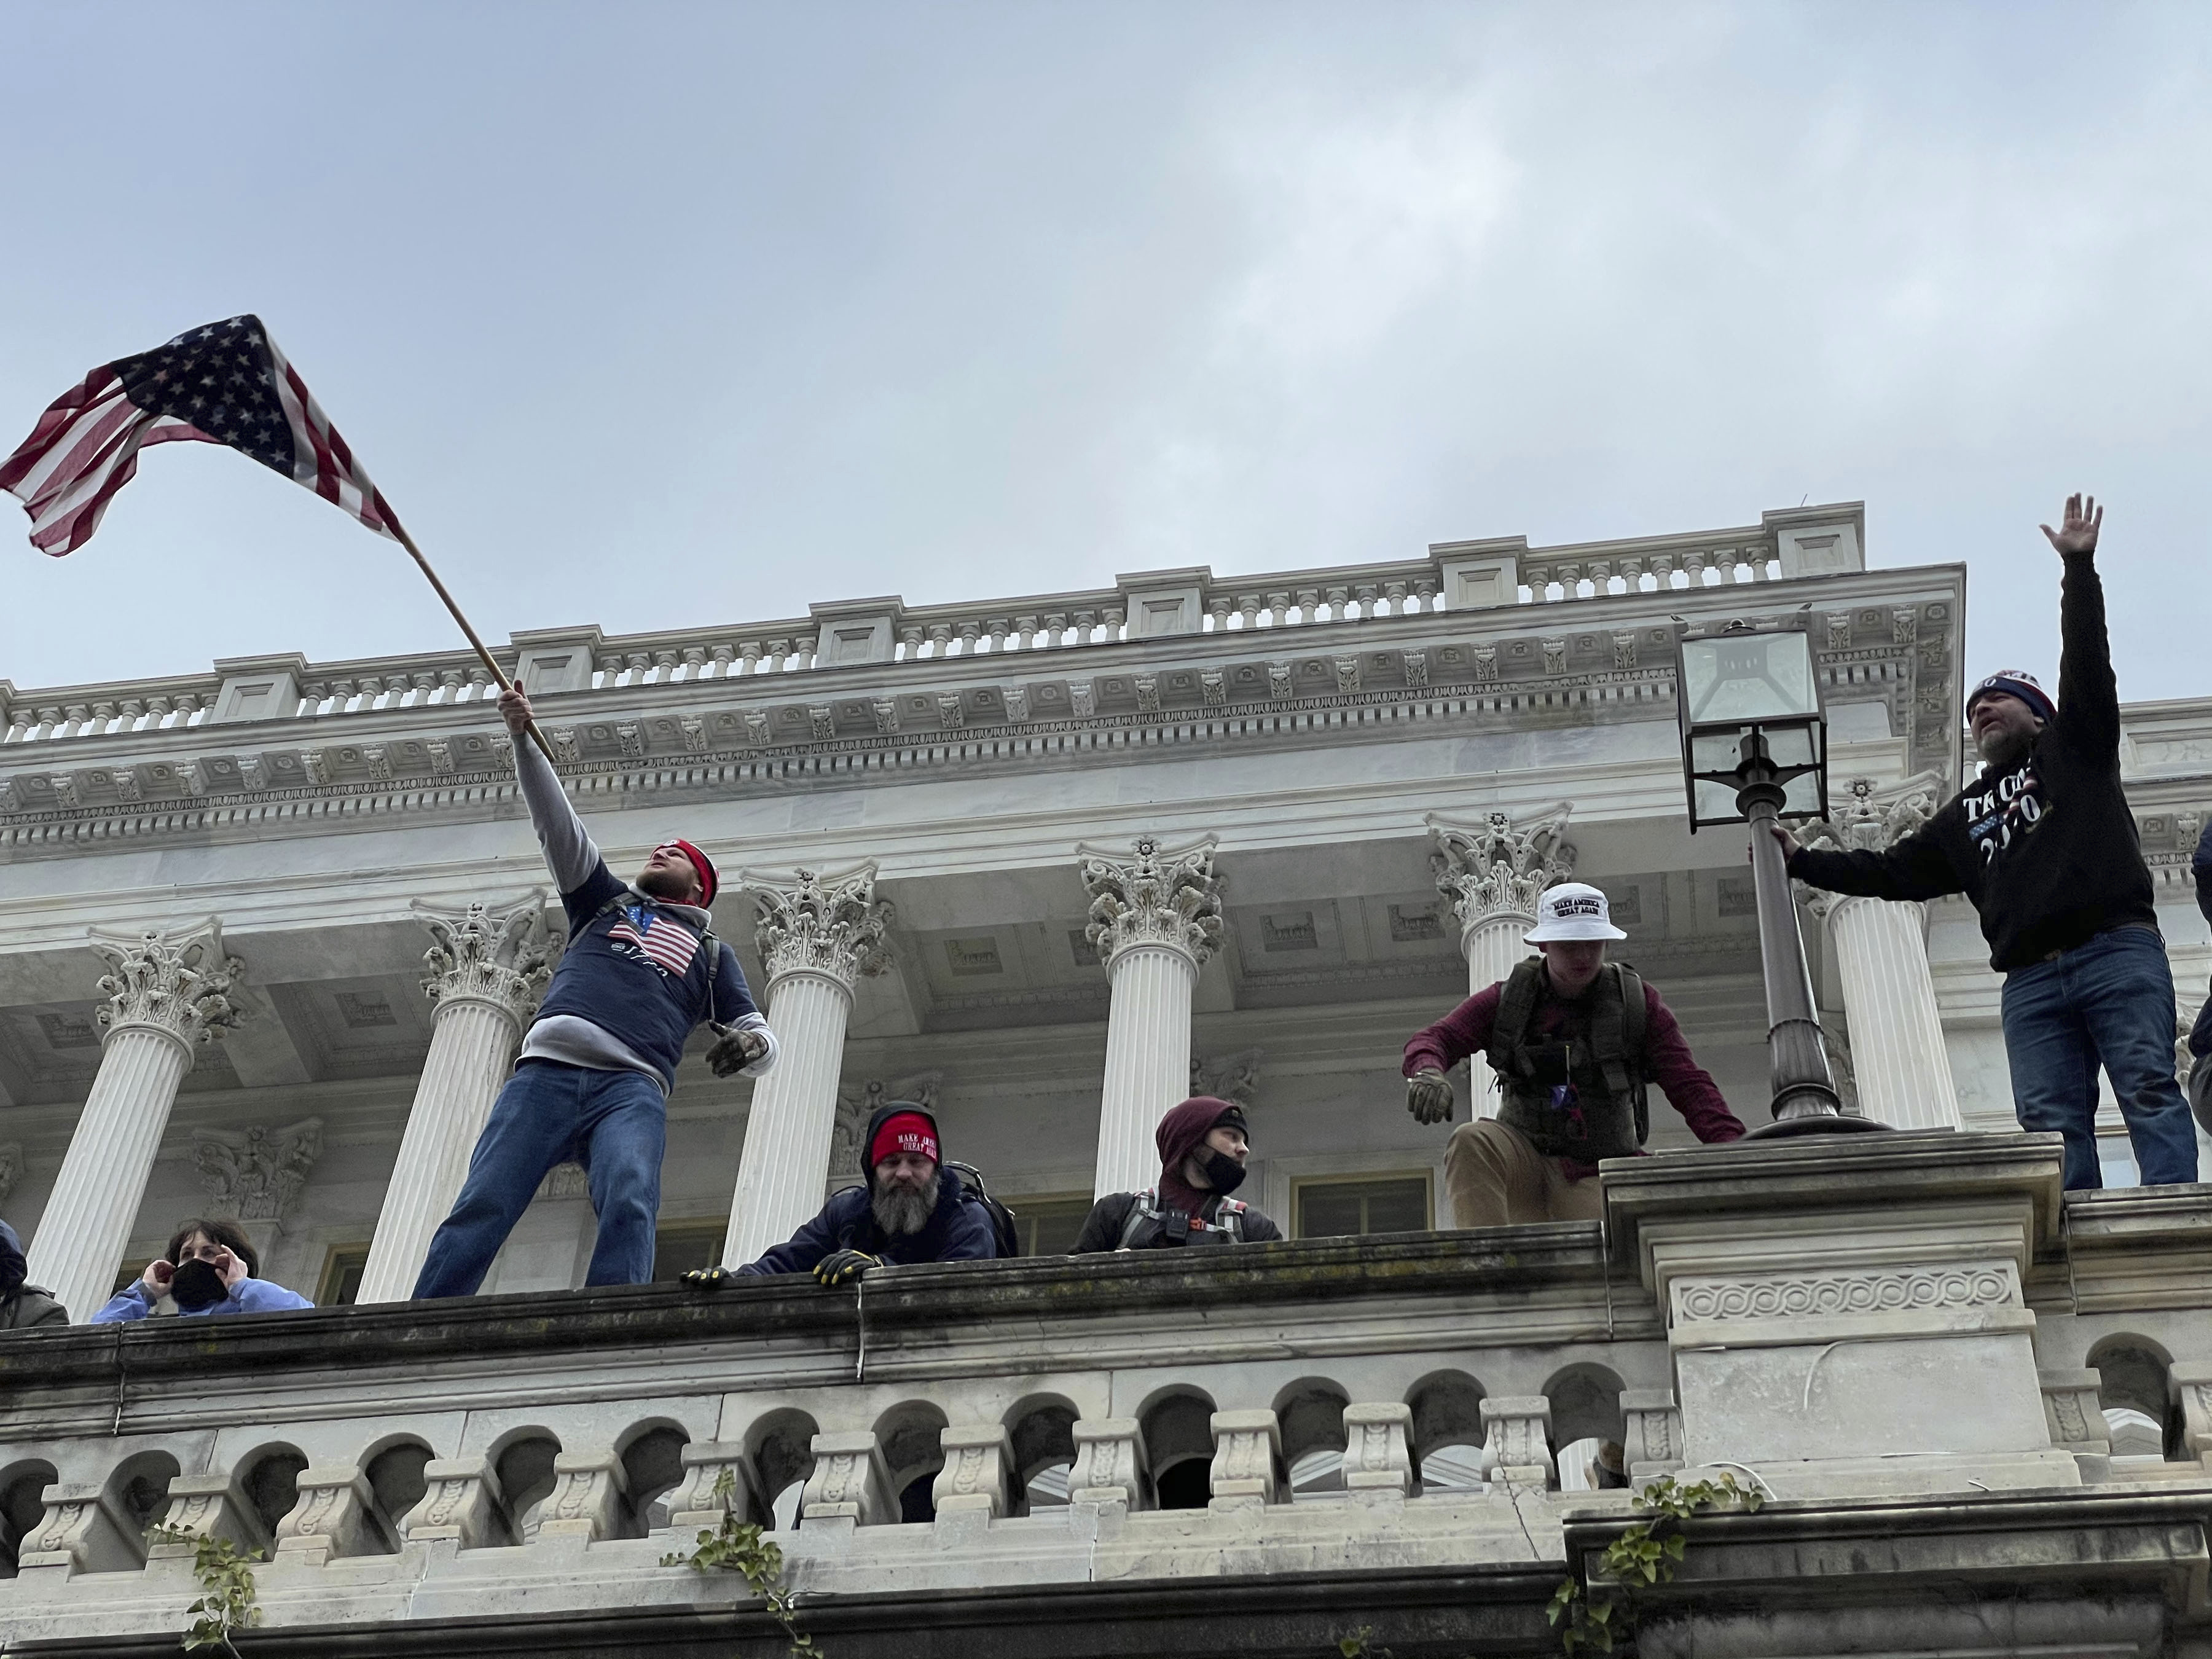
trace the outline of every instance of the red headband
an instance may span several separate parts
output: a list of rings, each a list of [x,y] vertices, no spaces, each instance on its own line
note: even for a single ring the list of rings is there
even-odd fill
[[[701,849],[686,840],[677,838],[662,843],[659,850],[672,848],[681,852],[693,866],[701,888],[698,903],[702,908],[711,906],[719,888],[718,875],[711,861]]]
[[[888,1116],[878,1128],[870,1147],[868,1162],[871,1168],[896,1153],[918,1153],[935,1162],[940,1162],[939,1143],[929,1119],[918,1112],[899,1112]]]

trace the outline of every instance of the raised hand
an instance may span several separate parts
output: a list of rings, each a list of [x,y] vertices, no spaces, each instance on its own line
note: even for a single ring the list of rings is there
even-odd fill
[[[142,1275],[142,1281],[150,1298],[157,1299],[169,1292],[175,1270],[174,1265],[165,1259],[150,1262]]]
[[[512,734],[519,738],[528,729],[533,717],[533,710],[526,696],[517,687],[511,687],[498,696],[497,706],[500,714]]]
[[[2092,496],[2077,494],[2069,496],[2065,504],[2062,526],[2056,532],[2047,524],[2039,526],[2053,547],[2063,556],[2093,553],[2098,544],[2103,512]]]
[[[226,1248],[213,1264],[227,1288],[234,1292],[240,1283],[250,1276],[244,1261]]]

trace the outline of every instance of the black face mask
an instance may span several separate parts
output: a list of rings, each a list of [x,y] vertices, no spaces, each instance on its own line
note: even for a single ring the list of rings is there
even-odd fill
[[[1223,1195],[1231,1193],[1244,1181],[1246,1170],[1243,1164],[1226,1154],[1210,1147],[1206,1149],[1201,1167],[1213,1191]]]
[[[212,1263],[194,1258],[176,1267],[170,1287],[170,1295],[180,1309],[197,1311],[226,1298],[229,1291],[221,1274]]]

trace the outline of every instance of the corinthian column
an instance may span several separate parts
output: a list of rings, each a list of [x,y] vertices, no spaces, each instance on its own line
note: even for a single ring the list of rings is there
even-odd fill
[[[1541,817],[1517,824],[1504,812],[1492,812],[1480,823],[1461,824],[1431,814],[1426,821],[1436,845],[1430,861],[1439,890],[1449,902],[1461,927],[1461,950],[1468,963],[1470,996],[1499,982],[1532,951],[1522,937],[1534,926],[1539,899],[1544,889],[1571,874],[1574,853],[1562,840],[1571,805],[1565,802]],[[1502,1099],[1494,1074],[1486,1064],[1469,1064],[1469,1083],[1475,1118],[1495,1118]]]
[[[890,964],[885,937],[893,907],[873,896],[877,866],[871,862],[830,877],[799,869],[788,877],[747,874],[739,880],[756,897],[756,933],[767,976],[767,1018],[780,1043],[776,1066],[756,1082],[726,1241],[724,1265],[740,1267],[787,1238],[821,1206],[838,1119],[838,1090],[845,1038],[857,977],[881,973]]]
[[[77,1321],[86,1319],[105,1302],[138,1209],[179,1083],[193,1064],[198,1046],[218,1037],[239,1018],[228,994],[244,964],[224,953],[217,919],[176,935],[149,932],[127,941],[95,935],[92,945],[111,965],[97,987],[107,1000],[96,1014],[103,1032],[100,1065],[29,1251],[29,1280],[48,1286]]]
[[[474,903],[460,914],[425,913],[422,919],[434,942],[424,957],[423,989],[434,1006],[434,1030],[356,1299],[362,1304],[409,1299],[435,1231],[459,1193],[472,1151],[509,1069],[515,1047],[550,979],[555,951],[545,922],[544,894],[538,893],[498,911]]]
[[[1832,894],[1800,887],[1801,897],[1824,925],[1835,947],[1861,1113],[1897,1128],[1960,1127],[1960,1111],[1927,956],[1924,906]],[[1878,792],[1865,780],[1853,781],[1850,800],[1829,823],[1808,825],[1805,845],[1838,850],[1882,850],[1928,822],[1939,805],[1936,774],[1923,774],[1891,789]]]
[[[1091,899],[1086,935],[1107,968],[1110,1000],[1094,1187],[1097,1196],[1144,1188],[1155,1182],[1160,1170],[1154,1132],[1164,1114],[1188,1096],[1191,1081],[1190,1024],[1194,988],[1200,966],[1220,944],[1223,930],[1218,880],[1213,871],[1214,837],[1170,853],[1147,836],[1134,842],[1134,858],[1081,846],[1082,878]]]

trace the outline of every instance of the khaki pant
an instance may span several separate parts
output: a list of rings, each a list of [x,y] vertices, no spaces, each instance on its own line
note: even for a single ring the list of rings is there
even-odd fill
[[[1462,1229],[1561,1220],[1594,1220],[1602,1218],[1602,1195],[1595,1176],[1571,1182],[1562,1171],[1562,1159],[1540,1155],[1521,1133],[1495,1120],[1479,1120],[1459,1126],[1451,1134],[1445,1154],[1445,1179],[1451,1196],[1456,1226]]]

